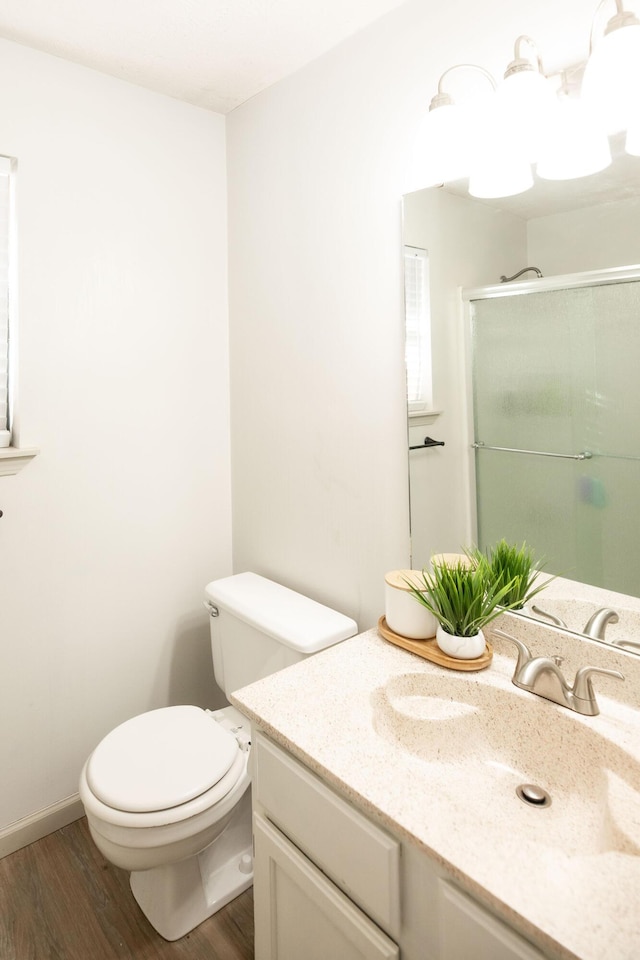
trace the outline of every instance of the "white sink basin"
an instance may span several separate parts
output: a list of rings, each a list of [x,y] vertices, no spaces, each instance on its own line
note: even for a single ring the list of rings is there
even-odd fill
[[[482,831],[495,832],[502,842],[511,828],[518,837],[522,828],[531,839],[571,856],[613,851],[640,856],[640,760],[601,733],[593,721],[514,687],[504,689],[477,676],[408,673],[394,676],[372,694],[372,723],[377,734],[413,759],[415,775],[425,778],[425,811],[429,809],[429,789],[437,790],[440,801],[444,793],[459,802],[461,792],[468,800],[471,812],[480,817]],[[516,795],[517,786],[530,783],[543,789],[552,800],[549,806],[528,805]],[[491,819],[496,809],[500,809],[499,819]]]

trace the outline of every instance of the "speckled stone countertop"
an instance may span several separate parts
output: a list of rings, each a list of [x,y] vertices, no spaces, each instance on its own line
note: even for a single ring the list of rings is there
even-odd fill
[[[640,956],[640,668],[640,658],[535,623],[503,616],[499,627],[516,634],[538,655],[562,655],[567,678],[585,664],[621,669],[625,683],[606,677],[593,677],[601,713],[588,719],[519,689],[511,684],[516,650],[489,632],[495,656],[489,668],[475,674],[446,670],[390,644],[372,629],[235,693],[230,700],[261,729],[379,823],[427,853],[465,889],[537,945],[548,957],[587,960],[637,960]],[[531,808],[516,797],[515,788],[522,780],[522,769],[535,772],[535,781],[550,792],[553,804],[546,809]]]

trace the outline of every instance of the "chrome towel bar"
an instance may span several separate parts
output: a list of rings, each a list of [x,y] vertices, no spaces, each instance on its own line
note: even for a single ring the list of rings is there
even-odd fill
[[[592,454],[587,451],[575,454],[570,454],[556,453],[544,451],[530,450],[488,445],[481,441],[477,441],[472,444],[473,449],[480,449],[530,455],[542,456],[582,461],[587,460],[592,458]]]

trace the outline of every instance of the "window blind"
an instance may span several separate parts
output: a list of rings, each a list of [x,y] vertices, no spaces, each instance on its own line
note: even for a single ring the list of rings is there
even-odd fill
[[[407,395],[409,414],[428,410],[432,405],[432,386],[428,254],[425,249],[404,246],[405,307],[405,355],[407,375]]]
[[[10,158],[0,156],[0,446],[8,446],[10,442],[10,411],[9,407],[10,369],[9,361],[10,357],[9,345],[10,327],[10,293],[12,212],[12,164]]]

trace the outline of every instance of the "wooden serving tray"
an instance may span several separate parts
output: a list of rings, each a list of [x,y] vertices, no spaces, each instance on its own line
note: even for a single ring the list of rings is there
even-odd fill
[[[466,660],[452,657],[440,650],[435,639],[415,640],[404,637],[392,631],[387,625],[385,616],[381,616],[378,622],[378,631],[383,638],[392,643],[440,666],[459,671],[477,671],[485,668],[490,664],[493,654],[493,649],[490,643],[486,642],[485,653],[480,657]]]

